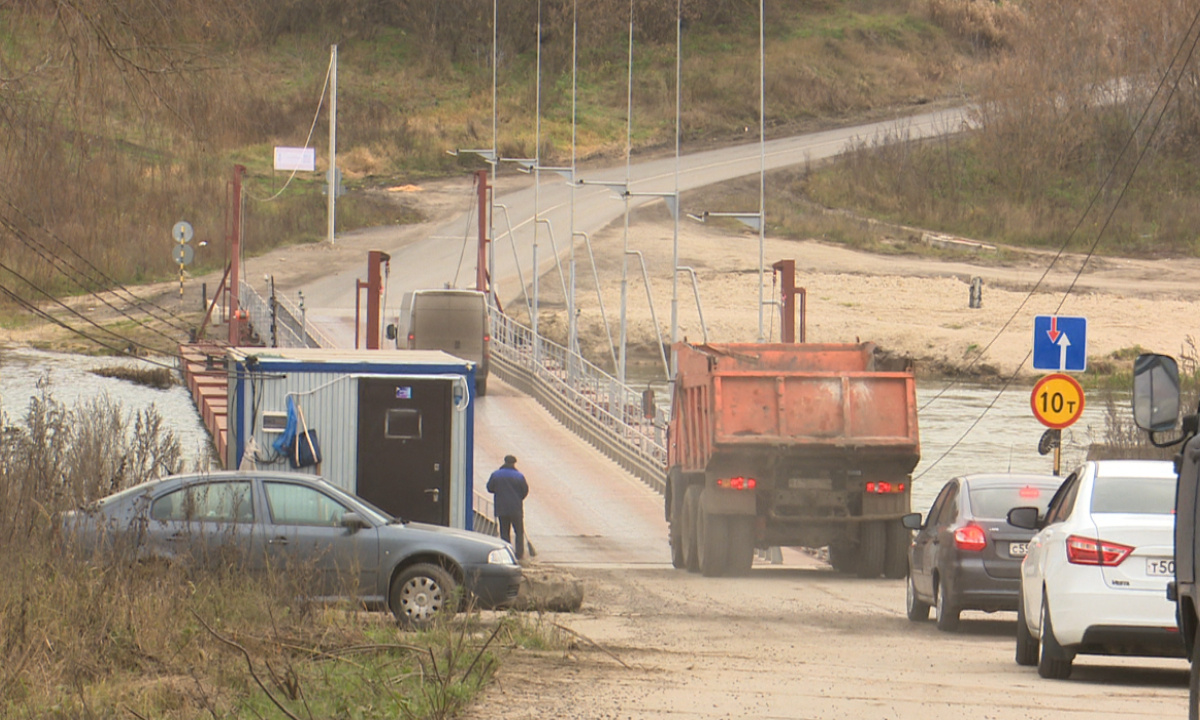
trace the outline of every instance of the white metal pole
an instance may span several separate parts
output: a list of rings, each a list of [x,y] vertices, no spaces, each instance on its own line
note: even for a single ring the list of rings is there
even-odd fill
[[[634,2],[630,0],[629,22],[628,69],[627,92],[627,131],[624,206],[624,222],[621,285],[618,381],[623,385],[626,380],[627,350],[627,315],[628,275],[629,209],[629,193],[631,150],[633,57]]]
[[[571,160],[569,262],[570,287],[567,300],[568,322],[568,353],[578,353],[577,322],[575,313],[576,271],[574,247],[575,243],[575,212],[577,160],[577,33],[578,25],[577,10],[578,0],[573,1],[572,69],[572,127]]]
[[[337,45],[333,44],[331,48],[331,90],[329,124],[329,155],[327,211],[327,239],[332,245],[335,241],[335,229],[337,180],[336,159],[337,86]]]
[[[538,350],[540,343],[538,331],[539,299],[538,234],[538,228],[540,217],[540,141],[541,71],[542,4],[542,3],[538,0],[537,13],[536,85],[535,98],[535,146],[533,175],[535,184],[534,205],[534,219],[532,253],[532,309],[531,328],[534,340],[534,362],[538,363]]]
[[[498,118],[497,90],[498,28],[498,0],[493,0],[493,32],[492,65],[493,69],[492,118],[493,139],[491,165],[491,193],[494,193],[496,181],[497,166],[499,161],[497,132]],[[489,194],[488,221],[489,225],[488,272],[489,304],[492,308],[496,306],[495,274],[495,249],[493,244],[495,240],[494,210]]]
[[[679,190],[681,118],[681,8],[682,0],[677,0],[677,9],[676,78],[675,149],[674,183],[675,203],[673,234],[671,322],[670,338],[672,347],[669,379],[673,379],[677,370],[677,359],[673,348],[679,340],[678,305],[679,239],[679,216],[681,212]]]
[[[765,289],[765,124],[765,0],[760,0],[760,154],[760,192],[759,215],[759,296],[758,319],[758,342],[765,342],[764,325]]]

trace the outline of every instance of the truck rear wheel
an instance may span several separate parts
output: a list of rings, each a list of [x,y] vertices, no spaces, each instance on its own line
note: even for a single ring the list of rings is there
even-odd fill
[[[700,569],[698,554],[697,527],[699,504],[700,487],[692,485],[685,490],[681,522],[681,530],[682,550],[684,566],[688,571],[695,572]]]
[[[716,577],[725,574],[727,568],[729,537],[729,516],[708,513],[700,502],[697,527],[698,531],[697,543],[700,572],[706,577]]]
[[[728,575],[741,576],[749,573],[752,568],[755,545],[754,516],[728,516],[729,532],[728,561]]]
[[[669,538],[673,568],[686,568],[686,560],[684,552],[684,523],[683,519],[685,507],[684,496],[686,490],[678,479],[677,475],[672,474],[669,489],[671,500],[669,518]]]
[[[853,545],[849,541],[841,540],[839,541],[831,542],[828,547],[829,551],[829,561],[834,570],[840,573],[848,573],[855,572],[857,567],[857,556]]]
[[[885,564],[883,573],[886,578],[893,579],[904,578],[908,573],[908,551],[912,541],[911,531],[904,527],[899,520],[894,520],[887,523],[886,527],[887,537],[887,546],[885,554]]]
[[[887,530],[886,523],[880,522],[866,522],[861,524],[857,572],[858,578],[871,579],[879,577],[884,572],[885,566],[887,543]]]

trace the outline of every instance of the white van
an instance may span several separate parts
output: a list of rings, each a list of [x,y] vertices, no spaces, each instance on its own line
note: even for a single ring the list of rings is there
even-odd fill
[[[489,364],[490,338],[486,293],[474,290],[442,289],[414,291],[407,301],[407,348],[412,349],[437,349],[476,363],[476,392],[481,396],[486,394]]]

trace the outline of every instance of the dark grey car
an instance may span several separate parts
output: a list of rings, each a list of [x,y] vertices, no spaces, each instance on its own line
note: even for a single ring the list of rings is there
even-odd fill
[[[64,530],[86,550],[122,548],[138,559],[186,560],[190,562],[238,562],[252,572],[274,568],[303,574],[303,585],[315,600],[354,599],[373,609],[390,609],[401,622],[412,625],[427,625],[440,610],[454,610],[458,586],[481,608],[497,607],[516,597],[523,573],[508,543],[482,534],[397,519],[314,475],[252,471],[173,476],[132,487],[65,516]]]
[[[1033,532],[1010,525],[1005,518],[1009,509],[1020,506],[1037,506],[1043,512],[1063,478],[1051,475],[975,474],[956,478],[946,483],[935,500],[924,523],[918,513],[905,516],[902,523],[917,532],[910,548],[906,603],[907,615],[911,621],[928,621],[930,607],[935,605],[937,626],[942,631],[956,630],[962,610],[1016,610],[1020,591],[1020,567]]]

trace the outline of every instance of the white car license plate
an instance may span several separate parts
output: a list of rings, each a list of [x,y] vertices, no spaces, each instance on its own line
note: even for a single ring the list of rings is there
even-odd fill
[[[1027,554],[1027,543],[1021,542],[1013,542],[1009,544],[1009,553],[1011,557],[1025,557]]]
[[[1158,558],[1148,558],[1146,561],[1146,574],[1150,576],[1175,576],[1175,561],[1172,559]]]

